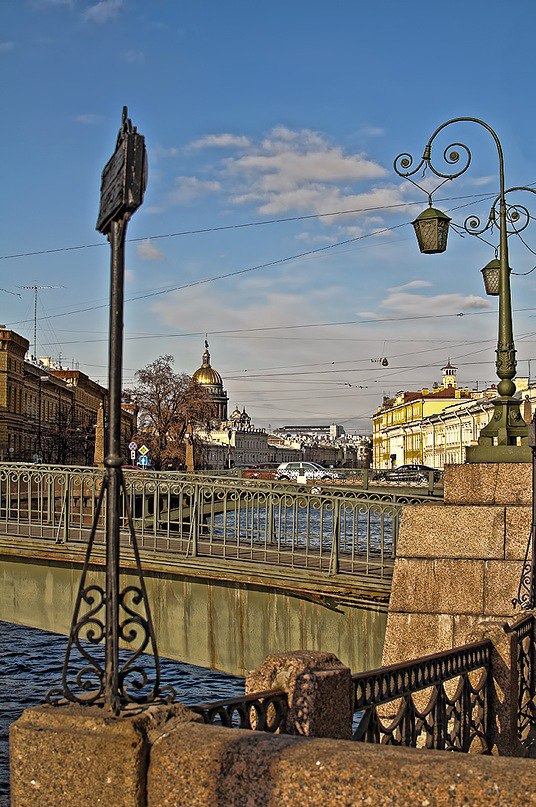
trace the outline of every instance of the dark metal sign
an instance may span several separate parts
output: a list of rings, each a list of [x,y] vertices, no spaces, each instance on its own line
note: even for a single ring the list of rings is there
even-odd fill
[[[122,127],[119,132],[115,152],[103,170],[101,184],[100,207],[96,229],[107,236],[110,230],[112,221],[132,215],[142,203],[144,193],[147,183],[147,161],[144,136],[137,133],[131,121],[127,116],[127,107],[123,107]]]

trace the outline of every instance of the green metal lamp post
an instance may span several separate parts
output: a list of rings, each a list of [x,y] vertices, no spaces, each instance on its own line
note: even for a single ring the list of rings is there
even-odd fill
[[[482,429],[476,446],[466,448],[467,462],[530,462],[531,454],[527,441],[527,426],[521,415],[519,400],[515,398],[516,353],[514,345],[508,250],[508,235],[517,234],[527,226],[531,218],[527,209],[521,205],[507,205],[506,194],[515,191],[536,192],[532,187],[505,188],[503,148],[496,133],[487,123],[473,117],[461,117],[447,121],[438,127],[428,141],[419,164],[414,169],[412,156],[407,153],[400,154],[393,164],[397,174],[413,183],[428,195],[430,206],[413,221],[421,253],[436,254],[446,251],[448,231],[451,219],[444,213],[432,206],[432,195],[445,183],[462,175],[469,167],[472,157],[469,148],[461,143],[453,143],[444,150],[443,158],[447,166],[457,165],[462,157],[462,168],[452,173],[438,170],[432,163],[432,146],[437,136],[449,125],[462,122],[475,123],[485,128],[493,138],[498,151],[500,191],[493,203],[487,220],[482,227],[479,217],[471,216],[463,222],[465,231],[478,237],[484,232],[498,227],[499,233],[498,255],[482,271],[487,293],[499,297],[498,339],[496,353],[496,370],[499,378],[498,397],[493,400],[494,410],[489,423]],[[427,169],[441,180],[431,194],[411,178],[418,172]]]

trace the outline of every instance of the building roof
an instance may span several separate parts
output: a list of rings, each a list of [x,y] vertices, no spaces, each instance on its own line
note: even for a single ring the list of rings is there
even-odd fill
[[[217,385],[223,386],[223,381],[221,376],[211,365],[208,341],[205,339],[205,351],[202,358],[202,366],[195,371],[192,377],[192,380],[199,384],[208,386]]]

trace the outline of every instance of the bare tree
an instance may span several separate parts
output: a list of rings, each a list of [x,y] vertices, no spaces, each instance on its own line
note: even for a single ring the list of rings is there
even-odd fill
[[[173,356],[163,355],[135,373],[137,384],[133,389],[125,390],[124,396],[127,401],[137,404],[138,410],[138,430],[135,438],[138,443],[142,441],[149,449],[149,455],[155,467],[160,468],[164,465],[171,464],[175,467],[184,463],[184,435],[195,426],[202,426],[208,429],[215,414],[214,404],[206,390],[184,373],[175,373],[173,367]]]

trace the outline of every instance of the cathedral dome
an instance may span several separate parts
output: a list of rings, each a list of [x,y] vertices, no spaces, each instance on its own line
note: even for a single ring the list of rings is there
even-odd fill
[[[222,376],[210,365],[210,354],[208,350],[208,342],[205,340],[205,351],[202,360],[202,366],[195,371],[192,377],[193,381],[206,386],[223,386]]]

